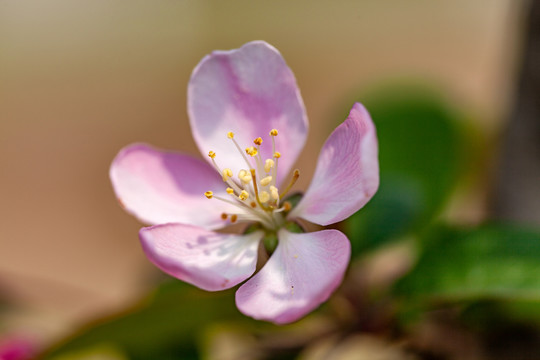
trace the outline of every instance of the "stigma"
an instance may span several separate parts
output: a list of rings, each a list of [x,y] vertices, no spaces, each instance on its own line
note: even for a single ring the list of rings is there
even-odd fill
[[[233,146],[241,155],[245,164],[236,176],[229,167],[222,168],[218,165],[219,155],[211,149],[208,154],[215,169],[223,180],[226,191],[226,195],[222,197],[209,190],[204,194],[207,198],[224,202],[235,206],[238,211],[221,214],[221,219],[232,223],[254,221],[261,223],[267,229],[276,230],[284,224],[284,214],[292,208],[289,202],[281,203],[284,197],[297,180],[300,172],[295,169],[291,182],[282,191],[278,188],[277,173],[279,159],[282,155],[276,148],[275,138],[278,134],[278,129],[272,129],[269,133],[271,138],[272,158],[263,159],[261,152],[263,137],[254,138],[252,145],[243,148],[238,144],[232,131],[226,132],[226,137],[231,140]]]

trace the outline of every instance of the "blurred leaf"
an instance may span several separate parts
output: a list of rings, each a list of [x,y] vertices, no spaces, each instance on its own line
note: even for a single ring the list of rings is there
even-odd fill
[[[441,227],[433,228],[424,238],[424,250],[413,270],[396,284],[396,292],[410,300],[431,301],[455,301],[493,299],[516,300],[531,300],[540,301],[540,232],[509,226],[491,225],[471,230],[464,230]]]
[[[457,127],[457,115],[444,101],[429,89],[417,86],[396,86],[383,88],[362,100],[376,124],[379,143],[380,177],[381,183],[378,192],[366,206],[346,221],[345,230],[353,244],[353,255],[357,255],[366,250],[376,247],[389,240],[394,239],[423,228],[432,220],[450,194],[456,181],[460,168],[462,137]]]
[[[229,321],[235,319],[246,322],[250,320],[240,315],[234,304],[234,290],[210,293],[194,288],[178,281],[172,281],[166,283],[145,303],[130,311],[99,322],[84,329],[74,336],[48,353],[44,359],[57,359],[58,355],[90,349],[98,344],[105,344],[123,351],[129,359],[197,359],[196,338],[206,325],[215,321]]]
[[[79,350],[60,355],[54,358],[54,360],[129,360],[122,353],[113,347],[105,345],[98,345],[83,350]]]

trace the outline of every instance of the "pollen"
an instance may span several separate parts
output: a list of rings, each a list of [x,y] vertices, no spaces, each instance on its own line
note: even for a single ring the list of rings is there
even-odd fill
[[[273,155],[273,157],[277,159],[281,157],[281,153],[279,152],[275,152]]]
[[[270,184],[272,180],[272,176],[268,176],[260,180],[260,184],[263,186],[266,186]]]
[[[242,191],[239,196],[238,196],[240,200],[245,200],[249,197],[249,193],[247,191],[243,190]]]
[[[261,191],[260,193],[259,191],[259,200],[261,203],[265,203],[269,201],[270,197],[270,195],[269,193],[265,191]]]
[[[203,194],[209,199],[211,199],[213,197],[213,193],[212,191],[208,191]]]
[[[247,154],[253,157],[257,155],[258,153],[258,152],[257,148],[256,148],[252,146],[245,149],[245,150]]]
[[[214,151],[209,151],[208,156],[213,159],[214,157],[215,159],[216,153]]]
[[[234,137],[234,133],[233,132],[229,132],[228,131],[227,136],[229,139],[233,139]]]
[[[222,172],[222,178],[224,182],[226,182],[230,179],[229,178],[233,176],[232,170],[228,168],[224,168]]]
[[[262,145],[263,140],[261,139],[263,138],[259,137],[257,138],[253,141],[254,143],[255,144],[259,146]]]
[[[279,194],[278,189],[274,186],[270,186],[269,188],[271,197],[275,200],[279,199]]]
[[[276,129],[272,129],[269,134],[272,136],[277,136],[278,134],[278,130]]]
[[[242,170],[239,171],[238,177],[244,184],[248,184],[251,182],[252,178],[251,174],[247,171],[242,169]]]
[[[292,206],[290,203],[291,202],[286,201],[283,205],[284,211],[286,211],[286,212],[291,210]]]
[[[227,193],[229,194],[233,194],[234,192],[235,191],[231,188],[229,186],[226,190]]]
[[[275,163],[272,159],[266,159],[265,162],[264,169],[266,173],[269,173],[273,167],[274,167]]]

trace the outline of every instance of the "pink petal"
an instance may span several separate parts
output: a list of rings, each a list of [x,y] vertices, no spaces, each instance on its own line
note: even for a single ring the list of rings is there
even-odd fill
[[[145,223],[154,224],[176,222],[210,228],[217,228],[225,225],[220,214],[231,210],[231,206],[216,199],[207,199],[204,195],[205,191],[211,190],[215,193],[225,193],[226,186],[215,170],[206,163],[190,156],[178,153],[159,150],[143,144],[133,144],[121,150],[112,163],[110,170],[110,176],[116,196],[127,211],[131,213]]]
[[[379,181],[378,147],[375,127],[368,112],[360,103],[356,103],[344,123],[338,126],[326,141],[319,156],[313,180],[301,201],[289,216],[290,218],[299,217],[321,225],[326,225],[338,222],[345,219],[360,209],[368,202],[378,189]]]
[[[143,249],[150,261],[162,270],[170,275],[208,291],[216,291],[226,289],[234,286],[252,275],[256,267],[258,243],[264,234],[259,231],[244,235],[218,233],[191,226],[178,224],[165,224],[141,229],[139,235]]]
[[[278,234],[279,244],[272,256],[260,271],[252,278],[239,288],[236,294],[236,304],[241,312],[256,319],[266,320],[279,324],[289,323],[297,320],[316,308],[329,297],[341,282],[350,258],[350,243],[344,234],[336,230],[324,230],[319,232],[298,234],[280,230]]]
[[[206,155],[211,149],[217,153],[216,161],[223,167],[231,168],[235,176],[240,169],[247,166],[233,144],[227,137],[227,132],[232,131],[242,149],[253,145],[253,140],[260,136],[264,142],[261,148],[262,159],[271,158],[272,154],[271,138],[268,133],[274,128],[278,129],[279,135],[275,138],[277,151],[281,152],[282,156],[279,160],[278,179],[282,179],[288,173],[303,147],[307,136],[308,123],[302,99],[293,74],[278,51],[270,45],[262,41],[254,41],[232,51],[215,51],[204,58],[194,70],[188,88],[188,109],[193,136],[201,152]]]

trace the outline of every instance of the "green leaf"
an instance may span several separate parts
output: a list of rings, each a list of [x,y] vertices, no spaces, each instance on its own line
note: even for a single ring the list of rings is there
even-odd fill
[[[345,223],[345,231],[352,241],[354,255],[360,254],[364,251],[378,246],[388,241],[422,229],[431,222],[451,193],[459,173],[463,140],[461,131],[457,127],[458,115],[442,98],[434,94],[433,90],[425,87],[408,85],[385,87],[364,98],[360,98],[370,113],[376,125],[379,143],[380,179],[380,189],[368,204]]]
[[[437,227],[424,236],[424,249],[414,269],[396,284],[396,292],[410,300],[416,300],[421,302],[479,300],[492,299],[540,301],[540,232],[502,225],[489,225],[476,229],[468,230]]]
[[[166,283],[150,298],[130,311],[90,325],[50,351],[42,358],[47,359],[55,359],[59,356],[89,349],[101,344],[113,347],[126,354],[129,359],[197,359],[196,337],[208,324],[217,321],[230,321],[234,320],[242,323],[250,321],[239,313],[234,304],[234,290],[220,292],[208,293],[177,281],[171,281]]]

